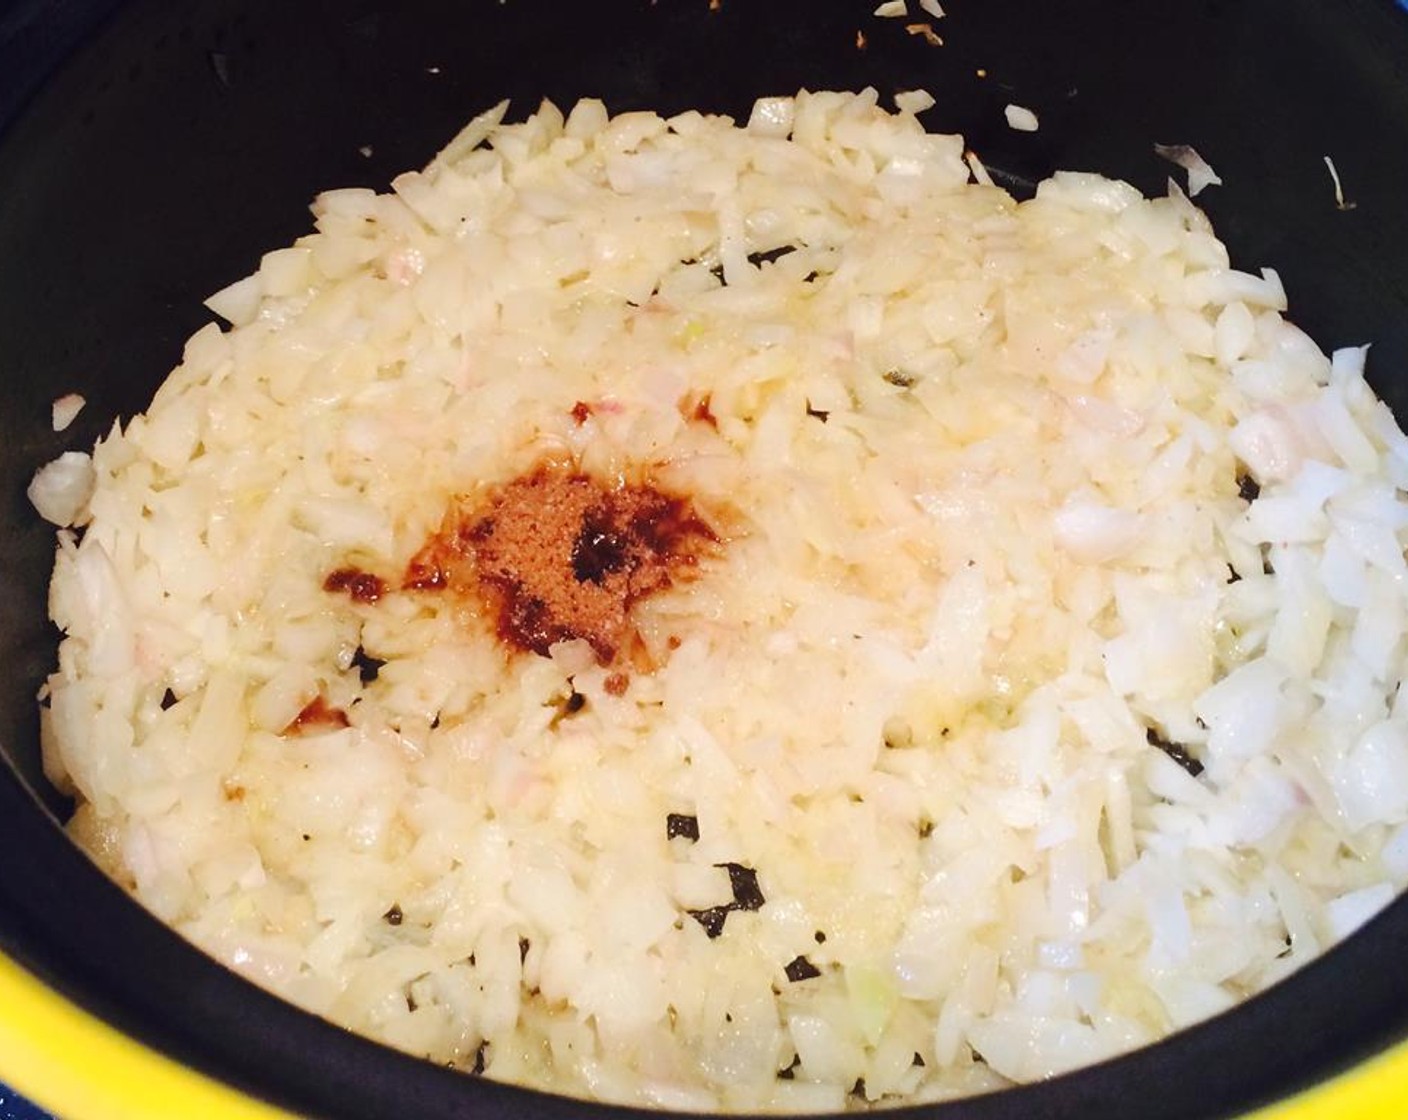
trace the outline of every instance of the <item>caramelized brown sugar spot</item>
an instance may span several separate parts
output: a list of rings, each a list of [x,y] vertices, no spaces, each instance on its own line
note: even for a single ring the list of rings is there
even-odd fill
[[[607,482],[571,467],[542,463],[474,505],[456,498],[439,529],[411,559],[402,584],[407,590],[463,592],[477,597],[493,621],[500,639],[511,647],[545,655],[556,641],[587,640],[602,665],[611,663],[635,633],[631,610],[642,600],[669,587],[695,570],[701,558],[718,548],[719,538],[688,498],[662,490],[649,480]]]

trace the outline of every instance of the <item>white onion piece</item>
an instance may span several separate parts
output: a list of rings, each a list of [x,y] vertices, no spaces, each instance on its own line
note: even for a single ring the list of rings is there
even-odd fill
[[[27,490],[27,497],[44,519],[60,527],[72,525],[88,503],[95,485],[95,476],[90,455],[79,452],[67,452],[44,466],[36,473]]]
[[[1207,186],[1222,184],[1222,180],[1201,155],[1189,145],[1167,145],[1155,143],[1154,148],[1156,154],[1182,168],[1188,172],[1188,192],[1190,196],[1196,196]]]
[[[1131,512],[1085,500],[1070,500],[1053,515],[1053,539],[1057,546],[1081,563],[1102,563],[1120,556],[1137,542],[1139,531],[1139,518]]]
[[[934,97],[926,90],[916,89],[917,90],[903,91],[895,94],[894,101],[897,108],[903,113],[916,114],[932,107],[936,102]]]
[[[52,406],[52,427],[56,433],[67,429],[85,405],[86,401],[82,396],[75,393],[69,393],[56,399]]]
[[[749,132],[760,135],[784,139],[791,133],[795,111],[795,99],[790,97],[771,97],[758,99],[752,108],[747,127]]]
[[[1039,127],[1039,122],[1035,113],[1030,109],[1014,104],[1009,103],[1004,110],[1007,123],[1012,130],[1027,132],[1036,132]]]

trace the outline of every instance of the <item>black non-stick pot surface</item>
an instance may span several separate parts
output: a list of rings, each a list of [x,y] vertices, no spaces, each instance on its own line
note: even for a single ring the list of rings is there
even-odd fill
[[[929,128],[962,132],[999,181],[1020,195],[1058,167],[1098,171],[1159,194],[1173,168],[1153,153],[1155,142],[1194,144],[1225,180],[1199,198],[1240,266],[1278,268],[1291,295],[1291,316],[1326,348],[1373,341],[1368,378],[1401,417],[1408,409],[1408,20],[1389,0],[1069,0],[947,0],[939,47],[898,20],[874,17],[874,0],[599,0],[581,5],[534,0],[208,0],[190,3],[14,0],[0,6],[0,454],[4,521],[0,539],[0,948],[63,994],[144,1043],[254,1095],[316,1118],[627,1115],[445,1071],[348,1035],[255,989],[179,940],[105,879],[60,833],[65,806],[41,777],[35,695],[57,647],[44,605],[54,538],[23,497],[33,470],[63,450],[87,446],[118,417],[141,409],[206,314],[199,301],[311,227],[306,204],[319,189],[360,184],[384,190],[395,172],[421,165],[474,114],[507,95],[524,115],[546,95],[562,105],[599,95],[612,110],[698,108],[744,116],[754,97],[811,88],[930,89]],[[1080,1117],[1208,1118],[1235,1115],[1335,1075],[1408,1035],[1408,903],[1400,902],[1314,965],[1237,1010],[1134,1055],[1042,1084],[900,1115],[978,1119]],[[50,431],[48,404],[64,392],[81,392],[89,405],[69,432]],[[1010,131],[1002,114],[1008,101],[1034,108],[1042,123],[1036,134]],[[1346,205],[1338,205],[1324,157],[1339,171]]]

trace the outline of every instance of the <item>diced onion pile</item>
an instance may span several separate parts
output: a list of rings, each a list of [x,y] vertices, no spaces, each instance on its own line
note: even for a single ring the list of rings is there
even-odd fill
[[[1290,322],[1276,274],[1241,272],[1183,194],[1153,200],[1093,174],[1057,174],[1024,203],[971,178],[960,138],[927,134],[915,118],[933,99],[906,95],[892,115],[870,91],[765,99],[743,126],[699,113],[610,115],[594,100],[508,124],[499,105],[391,191],[331,190],[314,204],[317,229],[209,302],[233,327],[201,329],[146,413],[40,471],[30,496],[61,529],[50,609],[65,633],[43,715],[46,771],[80,802],[70,831],[146,907],[233,969],[319,1015],[441,1064],[570,1094],[666,1108],[811,1111],[951,1097],[1044,1077],[1148,1043],[1281,980],[1388,902],[1408,880],[1408,700],[1403,697],[1408,442],[1362,378],[1363,350],[1325,355]],[[453,500],[486,495],[548,459],[608,480],[644,472],[704,510],[724,538],[696,575],[637,605],[638,659],[605,666],[583,640],[558,642],[545,657],[504,648],[483,611],[396,582]],[[345,565],[385,577],[387,593],[362,601],[323,587]]]

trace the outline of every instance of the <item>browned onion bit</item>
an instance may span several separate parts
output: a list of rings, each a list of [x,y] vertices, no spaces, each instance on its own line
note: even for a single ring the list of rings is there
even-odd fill
[[[573,687],[566,697],[560,695],[553,701],[557,709],[549,724],[550,728],[556,728],[562,721],[583,711],[587,705],[587,697]]]

